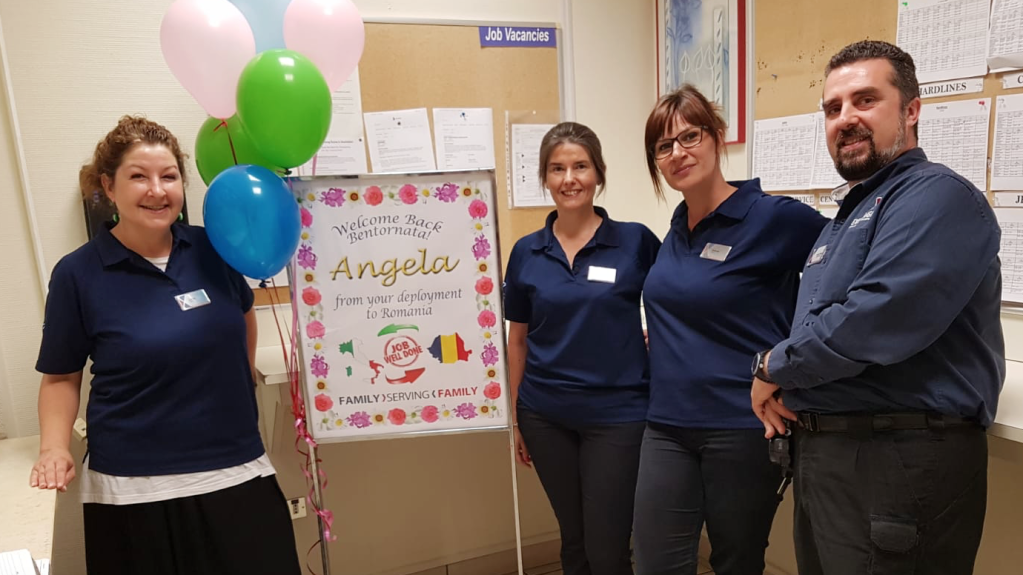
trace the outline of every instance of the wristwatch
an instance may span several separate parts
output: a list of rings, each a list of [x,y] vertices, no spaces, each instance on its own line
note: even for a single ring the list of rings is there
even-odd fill
[[[751,371],[753,376],[760,379],[765,382],[770,383],[774,382],[769,378],[767,368],[767,360],[770,350],[764,350],[755,354],[752,365]]]

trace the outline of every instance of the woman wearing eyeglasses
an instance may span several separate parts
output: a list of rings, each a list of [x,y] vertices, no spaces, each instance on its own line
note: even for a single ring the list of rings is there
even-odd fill
[[[690,85],[660,98],[647,120],[645,138],[648,166],[656,195],[665,199],[660,178],[683,196],[643,288],[649,336],[651,402],[642,446],[634,519],[634,548],[638,575],[695,574],[701,529],[706,524],[712,550],[710,561],[717,575],[761,575],[783,470],[769,460],[763,425],[748,409],[752,378],[748,358],[789,334],[802,265],[827,220],[811,208],[791,198],[764,194],[758,180],[726,182],[720,167],[726,126],[716,107]]]

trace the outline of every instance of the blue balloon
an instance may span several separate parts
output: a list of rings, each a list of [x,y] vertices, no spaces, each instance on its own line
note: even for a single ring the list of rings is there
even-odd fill
[[[257,53],[272,49],[286,48],[283,34],[283,23],[285,12],[291,0],[228,0],[242,12],[253,31]]]
[[[204,200],[203,213],[207,234],[214,248],[229,265],[247,277],[262,280],[272,277],[281,271],[294,255],[299,245],[301,220],[299,206],[287,184],[273,172],[261,166],[239,165],[226,169],[212,180]]]

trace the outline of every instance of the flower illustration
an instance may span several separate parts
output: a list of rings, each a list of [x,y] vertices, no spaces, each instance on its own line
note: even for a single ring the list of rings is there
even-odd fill
[[[329,188],[328,191],[321,193],[320,201],[330,207],[341,207],[345,201],[345,190],[338,188]]]
[[[482,415],[486,415],[490,412],[491,408],[491,407],[485,404],[480,406],[479,410]]]
[[[492,368],[488,368],[486,371],[486,377],[490,379],[492,379],[496,377],[496,369]]]
[[[322,356],[317,355],[312,358],[310,364],[311,372],[314,377],[319,377],[326,378],[329,373],[329,366],[323,358]]]
[[[493,366],[498,362],[499,354],[496,346],[492,343],[487,343],[484,347],[480,357],[485,366]]]
[[[328,395],[320,393],[316,395],[314,399],[315,406],[318,411],[325,412],[329,410],[333,407],[333,400]]]
[[[411,184],[406,184],[399,189],[399,196],[402,202],[409,205],[414,204],[418,201],[418,193],[416,187]]]
[[[386,416],[382,413],[376,413],[372,415],[372,420],[373,424],[378,424],[376,425],[383,424],[386,420]]]
[[[325,390],[326,388],[326,383],[321,380],[316,382],[316,388],[319,390]]]
[[[451,183],[447,183],[437,189],[437,194],[434,196],[439,200],[448,203],[455,201],[458,195],[458,189],[457,185]]]
[[[422,420],[428,423],[433,423],[437,421],[439,417],[438,407],[432,405],[428,405],[422,409],[421,414]]]
[[[492,292],[494,285],[492,279],[488,277],[483,277],[476,281],[475,288],[477,293],[483,295],[488,295]]]
[[[358,192],[357,191],[353,191],[348,194],[348,199],[353,202],[354,202],[358,201],[360,196]]]
[[[486,339],[491,339],[492,335],[491,332],[487,331],[483,333],[483,337]]]
[[[424,189],[421,191],[421,195],[425,197],[430,197],[431,193],[429,189]]]
[[[493,311],[489,310],[483,310],[478,316],[478,322],[481,327],[486,328],[493,327],[496,323],[496,316]]]
[[[482,231],[483,229],[483,224],[478,222],[474,225],[474,228],[478,231]]]
[[[305,287],[302,292],[302,299],[306,305],[313,306],[321,302],[321,295],[319,291],[314,287]]]
[[[311,339],[318,339],[324,337],[325,333],[325,327],[320,321],[316,320],[311,322],[307,324],[306,328],[307,336]]]
[[[302,227],[309,227],[312,225],[313,219],[312,213],[304,207],[300,209],[301,219],[301,223]]]
[[[486,203],[478,199],[471,202],[468,209],[471,217],[475,219],[480,219],[486,217],[488,213],[488,208]]]
[[[335,426],[339,428],[343,427],[344,425],[344,420],[340,418],[339,418],[335,420]]]
[[[389,410],[387,417],[389,422],[394,425],[401,425],[405,423],[407,414],[404,410],[397,408]]]
[[[314,350],[318,351],[322,349],[322,344],[318,342],[313,346]]]
[[[310,246],[304,245],[298,250],[297,261],[300,266],[307,269],[315,269],[317,261],[317,257]]]
[[[474,418],[477,416],[475,406],[471,403],[464,403],[459,405],[455,409],[455,414],[456,416],[466,420]]]
[[[501,393],[501,388],[499,383],[492,381],[485,386],[483,391],[485,396],[489,399],[494,400],[500,397]]]
[[[381,189],[377,186],[368,186],[364,192],[364,200],[368,205],[373,206],[379,205],[382,202],[383,196]]]
[[[489,270],[488,265],[485,261],[483,262],[479,262],[477,266],[479,272],[484,273],[485,273]]]
[[[306,241],[308,240],[310,236],[308,232],[302,232],[300,236],[301,240]]]
[[[462,195],[465,197],[470,197],[472,194],[472,190],[467,187],[462,189]]]
[[[347,419],[348,423],[356,428],[361,429],[372,425],[369,414],[364,411],[359,411],[351,414]]]
[[[447,420],[451,418],[453,414],[452,411],[445,407],[440,411],[440,417],[445,420]]]
[[[311,202],[316,200],[316,197],[314,193],[311,192],[306,195],[307,199]]]
[[[486,237],[481,235],[476,237],[472,249],[473,255],[478,260],[486,259],[491,253],[491,246],[489,241]],[[313,263],[315,267],[315,255]]]
[[[308,272],[304,274],[304,280],[308,283],[312,283],[315,279],[315,275],[312,273]]]

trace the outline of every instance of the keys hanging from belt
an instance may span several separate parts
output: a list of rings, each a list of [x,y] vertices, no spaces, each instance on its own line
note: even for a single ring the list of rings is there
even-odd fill
[[[790,443],[791,431],[788,420],[785,420],[786,430],[785,435],[776,435],[769,440],[769,455],[771,462],[781,466],[783,473],[783,479],[777,491],[778,502],[782,502],[784,494],[792,480],[793,474],[791,455],[791,447]]]

